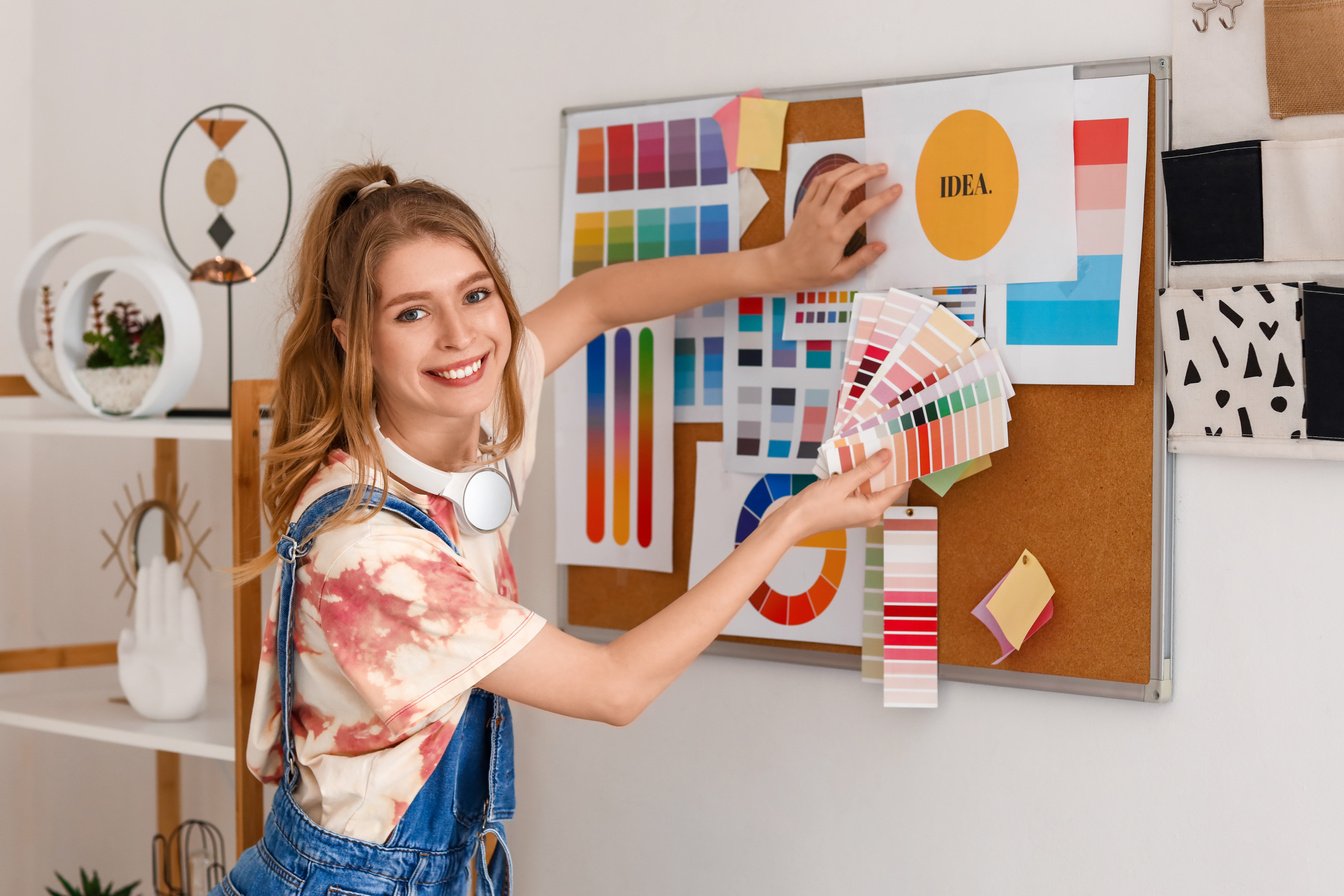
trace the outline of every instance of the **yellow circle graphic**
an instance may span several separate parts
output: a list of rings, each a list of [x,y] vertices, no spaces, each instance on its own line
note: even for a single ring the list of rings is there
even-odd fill
[[[922,149],[916,172],[916,203],[920,224],[929,242],[942,254],[956,260],[971,260],[985,255],[1000,241],[1012,221],[1018,197],[1019,174],[1015,150],[1007,133],[991,115],[979,110],[961,110],[945,118],[934,129]]]
[[[206,193],[214,204],[221,207],[229,204],[236,193],[237,177],[234,167],[224,158],[215,158],[207,168],[205,178]]]

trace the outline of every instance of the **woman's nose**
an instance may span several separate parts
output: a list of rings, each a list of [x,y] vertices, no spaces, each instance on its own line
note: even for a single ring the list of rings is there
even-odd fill
[[[468,323],[461,315],[454,313],[448,313],[439,317],[440,325],[439,339],[442,346],[446,348],[455,348],[464,346],[470,343],[473,335]]]

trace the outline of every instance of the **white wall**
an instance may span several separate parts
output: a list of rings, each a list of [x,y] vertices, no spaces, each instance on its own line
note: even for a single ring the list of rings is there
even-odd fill
[[[703,658],[634,726],[616,730],[518,709],[520,816],[512,828],[522,893],[1123,893],[1322,892],[1339,877],[1341,694],[1328,641],[1344,624],[1332,560],[1333,508],[1344,495],[1344,466],[1181,459],[1178,480],[1176,702],[1164,707],[946,683],[936,713],[888,712],[854,674],[723,658]],[[1014,3],[857,0],[838,18],[803,0],[624,4],[608,1],[510,4],[239,2],[211,10],[165,2],[99,5],[55,0],[32,4],[32,52],[3,61],[6,82],[32,67],[32,132],[0,149],[32,175],[28,221],[4,219],[0,233],[19,240],[76,217],[105,214],[157,228],[157,174],[168,144],[187,115],[214,102],[240,102],[264,112],[285,140],[302,202],[326,169],[375,150],[405,173],[436,178],[462,191],[494,224],[526,305],[549,295],[558,265],[559,109],[569,105],[1166,53],[1182,6],[1154,0],[1104,6],[1056,0]],[[145,754],[41,738],[27,800],[39,822],[32,836],[0,840],[0,869],[21,869],[14,891],[35,891],[55,868],[92,862],[118,881],[145,876],[152,814]],[[119,482],[148,467],[147,446],[119,448],[100,459],[76,443],[33,454],[29,469],[44,501],[89,508],[64,544],[35,540],[34,572],[103,609],[115,584],[98,566],[97,529],[110,523]],[[542,463],[513,543],[526,603],[554,618],[553,471]],[[184,476],[205,497],[217,531],[212,558],[227,560],[227,456],[221,449],[189,448]],[[229,770],[220,763],[187,763],[188,809],[230,829]],[[280,278],[272,274],[236,295],[250,330],[267,334],[279,312]],[[239,349],[240,376],[273,372],[273,340],[264,334]],[[26,608],[56,638],[70,620],[43,596]],[[227,594],[221,585],[210,595],[217,628],[227,627]],[[116,624],[115,607],[79,625],[99,628]],[[552,415],[543,412],[542,451],[551,443]]]

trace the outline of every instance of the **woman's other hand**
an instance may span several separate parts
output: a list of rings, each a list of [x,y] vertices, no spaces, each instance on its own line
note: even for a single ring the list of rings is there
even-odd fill
[[[865,495],[859,492],[860,486],[882,471],[891,461],[891,451],[884,450],[868,458],[852,470],[817,481],[781,505],[771,516],[780,516],[779,524],[785,526],[794,543],[817,533],[839,529],[879,525],[887,508],[904,499],[911,484],[904,483]]]
[[[824,286],[849,279],[876,260],[886,249],[885,243],[869,242],[849,257],[844,256],[845,248],[857,230],[879,211],[892,205],[901,195],[902,187],[898,184],[865,199],[846,212],[845,205],[853,193],[862,189],[870,182],[886,175],[887,165],[850,163],[818,176],[810,185],[798,208],[791,227],[784,240],[769,247],[774,256],[777,279],[792,289]]]

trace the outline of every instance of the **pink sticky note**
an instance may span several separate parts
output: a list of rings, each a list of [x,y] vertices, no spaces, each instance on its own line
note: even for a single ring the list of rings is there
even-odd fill
[[[1008,576],[1004,576],[972,611],[972,615],[982,622],[994,637],[1003,653],[992,665],[998,665],[1016,650],[1003,632],[996,619],[988,609],[988,603]],[[1023,643],[1050,621],[1053,615],[1053,600],[1051,599],[1045,606],[1025,636]]]
[[[719,123],[729,172],[736,172],[739,167],[736,162],[740,127],[740,97],[747,96],[762,98],[761,88],[754,88],[735,97],[714,113],[713,118]]]

